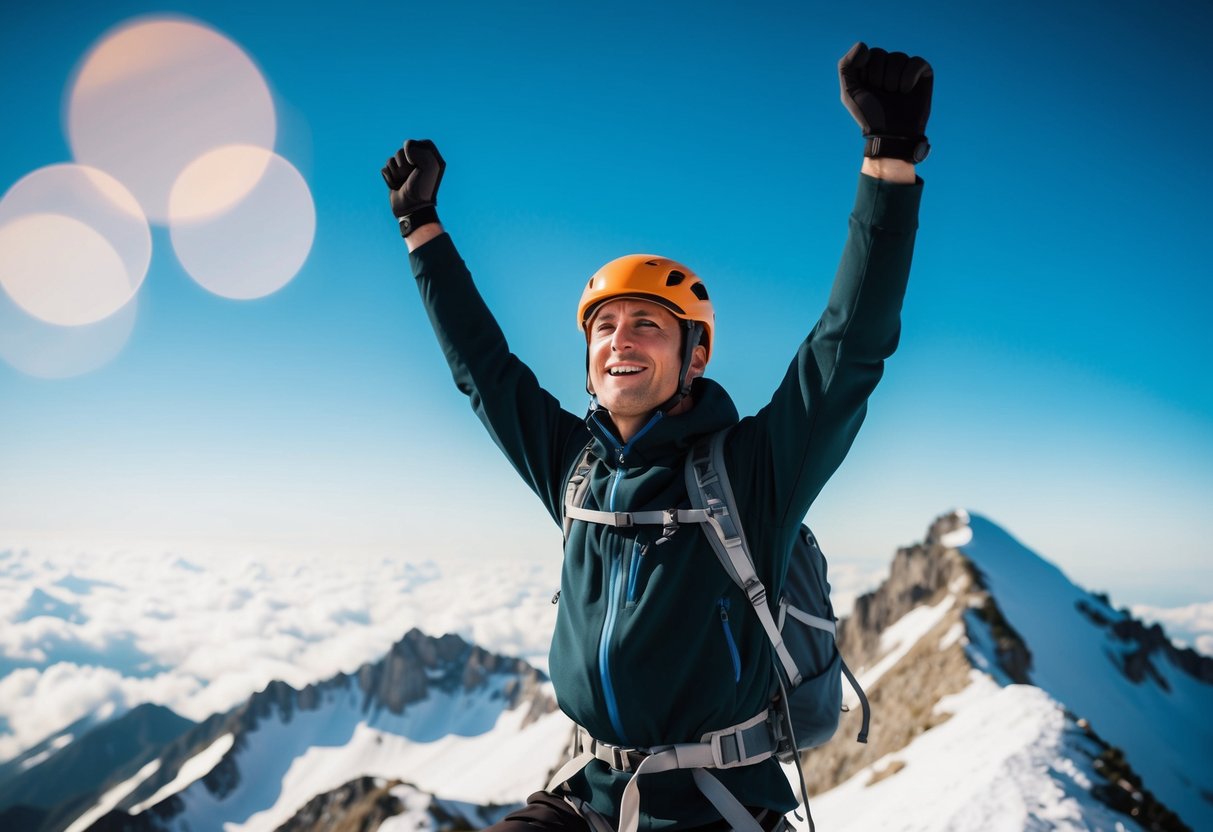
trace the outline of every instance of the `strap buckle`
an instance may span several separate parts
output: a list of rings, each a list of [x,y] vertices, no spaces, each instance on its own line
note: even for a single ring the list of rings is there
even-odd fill
[[[614,525],[618,528],[628,528],[633,526],[633,520],[631,512],[614,512]]]
[[[649,754],[649,750],[618,746],[594,738],[585,729],[578,726],[577,737],[578,745],[597,759],[608,764],[612,769],[628,772],[636,769]]]
[[[752,605],[757,606],[765,602],[766,596],[766,591],[764,586],[758,578],[754,577],[742,587],[745,592]]]
[[[744,743],[740,731],[735,730],[713,735],[709,741],[712,758],[716,768],[727,769],[744,765],[745,755]]]
[[[613,769],[626,772],[634,771],[649,754],[639,749],[627,747],[620,747],[599,742],[599,747],[608,752],[610,757],[609,761],[604,759]]]

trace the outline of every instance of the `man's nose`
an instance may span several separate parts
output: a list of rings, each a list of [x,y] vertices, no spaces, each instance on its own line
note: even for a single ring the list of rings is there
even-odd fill
[[[633,347],[632,333],[628,327],[620,326],[612,333],[611,344],[613,352]]]

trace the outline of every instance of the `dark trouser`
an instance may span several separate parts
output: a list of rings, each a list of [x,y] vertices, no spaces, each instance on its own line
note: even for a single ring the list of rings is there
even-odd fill
[[[573,832],[591,832],[591,827],[563,798],[548,792],[540,791],[529,796],[525,807],[509,814],[499,822],[486,828],[485,832],[525,832],[529,830],[569,830]],[[766,832],[789,829],[783,816],[766,809],[751,809],[752,813]],[[725,821],[696,828],[698,832],[726,832],[729,828]]]

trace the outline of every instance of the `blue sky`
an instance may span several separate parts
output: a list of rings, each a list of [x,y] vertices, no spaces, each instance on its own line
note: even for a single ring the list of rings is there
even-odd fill
[[[987,515],[1091,588],[1111,590],[1115,602],[1176,604],[1212,598],[1213,402],[1209,268],[1204,262],[1213,181],[1199,139],[1208,133],[1208,4],[1026,3],[986,10],[971,4],[871,2],[854,12],[832,3],[396,4],[73,3],[6,8],[0,34],[1,190],[40,167],[73,160],[67,132],[68,95],[83,58],[108,33],[142,15],[178,15],[218,30],[248,53],[271,90],[278,125],[274,150],[303,175],[315,204],[315,237],[305,266],[281,291],[253,301],[231,301],[200,288],[177,259],[168,229],[151,226],[151,262],[124,350],[98,370],[68,379],[34,378],[0,362],[0,534],[13,540],[42,535],[92,541],[211,539],[292,547],[380,546],[409,558],[476,550],[488,557],[556,556],[558,533],[493,448],[450,381],[418,302],[378,169],[405,137],[432,137],[448,161],[439,211],[516,350],[570,410],[583,411],[583,353],[572,315],[583,280],[606,260],[631,251],[662,253],[693,265],[717,300],[718,347],[708,372],[729,388],[743,413],[761,407],[824,303],[842,242],[860,160],[858,130],[838,101],[835,61],[856,40],[927,56],[937,71],[930,158],[919,170],[927,184],[902,338],[853,452],[808,517],[834,557],[881,563],[921,535],[934,515],[960,504]]]

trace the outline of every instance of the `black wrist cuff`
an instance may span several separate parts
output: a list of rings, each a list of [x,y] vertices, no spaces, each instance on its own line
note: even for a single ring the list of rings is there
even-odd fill
[[[885,136],[874,135],[866,137],[865,143],[864,156],[872,158],[891,158],[903,160],[915,164],[919,163],[926,159],[930,150],[930,146],[925,136],[911,137]]]
[[[438,217],[435,205],[429,205],[415,210],[406,216],[398,218],[402,237],[406,238],[415,230],[423,225],[438,222]]]

